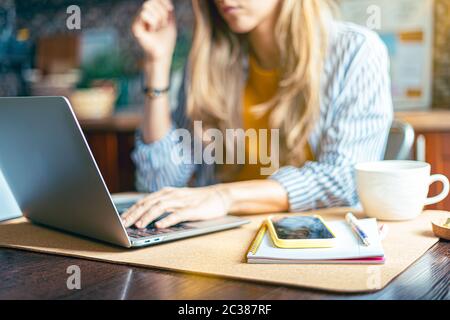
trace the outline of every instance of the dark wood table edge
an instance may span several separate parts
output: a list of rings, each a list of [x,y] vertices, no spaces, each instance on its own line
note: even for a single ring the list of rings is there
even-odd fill
[[[4,246],[0,246],[0,250],[6,249],[7,250],[30,253],[46,256],[51,256],[70,259],[109,265],[127,267],[142,272],[156,272],[166,274],[172,276],[183,276],[201,278],[205,280],[218,280],[232,284],[238,284],[242,283],[249,286],[262,286],[267,288],[267,290],[286,289],[298,291],[307,294],[324,296],[320,298],[312,298],[311,300],[329,299],[334,300],[347,299],[368,300],[372,300],[374,295],[382,295],[383,291],[389,290],[391,285],[396,282],[399,277],[401,277],[418,263],[428,252],[433,250],[438,246],[449,246],[450,242],[444,240],[440,240],[430,248],[427,252],[412,263],[401,273],[392,279],[386,286],[379,290],[373,290],[354,292],[341,292],[330,290],[295,286],[293,285],[279,284],[262,281],[239,279],[228,277],[224,277],[207,274],[153,267],[147,267],[130,265],[125,263],[120,263],[105,261],[100,259],[75,257],[62,254],[35,251],[22,248],[16,248]],[[199,300],[218,300],[215,298],[205,298]],[[102,298],[94,297],[88,299],[98,300]],[[195,299],[184,299],[174,299],[177,300],[197,300]],[[278,298],[271,298],[268,300],[278,300]],[[160,300],[151,297],[149,300]],[[264,297],[256,300],[266,300]],[[252,298],[242,300],[255,300]],[[385,299],[381,297],[381,300],[391,300]],[[282,298],[280,300],[286,300]]]

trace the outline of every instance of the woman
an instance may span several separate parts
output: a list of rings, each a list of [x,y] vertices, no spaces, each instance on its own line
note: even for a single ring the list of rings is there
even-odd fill
[[[392,107],[387,54],[384,46],[374,33],[351,24],[334,21],[332,4],[325,0],[192,0],[196,25],[185,85],[178,108],[171,114],[167,94],[169,83],[169,72],[176,39],[176,25],[170,0],[152,0],[145,3],[133,26],[133,32],[146,55],[147,97],[141,132],[137,134],[137,142],[133,157],[137,167],[138,190],[153,193],[139,202],[123,215],[124,225],[144,228],[167,212],[172,212],[156,223],[156,227],[165,228],[184,221],[212,219],[231,213],[249,214],[308,210],[321,207],[350,206],[357,204],[353,167],[358,162],[377,160],[382,158],[392,117]],[[178,161],[172,154],[178,143],[177,128],[186,128],[192,131],[194,121],[202,121],[203,127],[220,129],[222,133],[228,128],[258,129],[279,129],[279,142],[281,168],[268,177],[261,175],[262,161],[240,165],[220,165]],[[247,159],[259,149],[267,147],[266,141],[260,140],[245,148]]]

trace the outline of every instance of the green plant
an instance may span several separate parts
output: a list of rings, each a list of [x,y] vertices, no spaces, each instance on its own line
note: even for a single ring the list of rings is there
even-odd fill
[[[82,65],[81,70],[82,77],[80,82],[78,85],[79,88],[89,88],[94,80],[116,80],[136,73],[135,66],[134,68],[135,63],[130,56],[122,51],[118,50],[114,52],[105,52],[97,55],[89,62]]]
[[[185,32],[181,32],[178,37],[173,59],[172,68],[173,71],[177,71],[183,68],[184,68],[191,46],[191,36],[189,33]]]

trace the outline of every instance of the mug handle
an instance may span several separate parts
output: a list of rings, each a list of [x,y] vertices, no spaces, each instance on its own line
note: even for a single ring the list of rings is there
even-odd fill
[[[435,174],[437,175],[432,175],[430,178],[430,185],[436,182],[440,182],[443,184],[443,188],[442,192],[438,195],[430,198],[426,198],[425,205],[429,205],[434,204],[440,202],[446,198],[450,191],[450,185],[449,181],[447,177],[441,174]]]

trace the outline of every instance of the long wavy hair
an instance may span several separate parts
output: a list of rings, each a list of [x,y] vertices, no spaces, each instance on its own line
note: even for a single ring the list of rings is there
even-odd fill
[[[280,129],[281,140],[280,150],[285,164],[295,164],[304,161],[304,149],[311,131],[318,118],[320,107],[320,78],[327,49],[329,23],[333,18],[336,8],[332,0],[283,0],[276,25],[277,44],[280,55],[279,63],[281,76],[277,92],[272,100],[254,109],[261,114],[270,110],[270,127]],[[195,29],[189,61],[189,73],[190,79],[187,89],[187,111],[191,119],[203,121],[204,126],[224,130],[228,128],[242,128],[241,112],[242,104],[242,94],[246,77],[244,63],[248,55],[248,46],[246,36],[233,33],[219,13],[214,1],[204,0],[192,0],[195,17]]]

